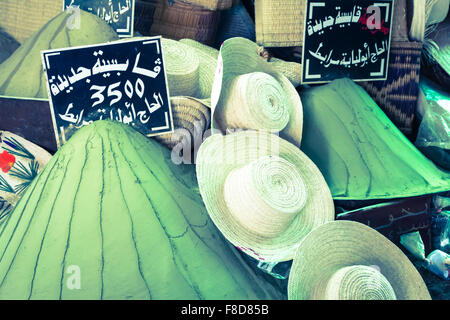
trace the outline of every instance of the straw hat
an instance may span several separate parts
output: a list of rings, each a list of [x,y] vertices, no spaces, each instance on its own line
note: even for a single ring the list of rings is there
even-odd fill
[[[334,219],[334,206],[329,189],[321,173],[311,160],[297,147],[274,134],[263,131],[252,131],[248,130],[226,135],[215,134],[205,140],[198,151],[197,160],[197,177],[201,195],[211,218],[217,227],[230,242],[249,255],[261,261],[287,261],[292,259],[300,241],[313,229]]]
[[[293,85],[286,77],[276,70],[259,55],[259,48],[254,42],[243,38],[233,38],[224,42],[220,51],[218,65],[211,95],[212,119],[212,127],[223,132],[230,128],[264,130],[273,130],[279,132],[281,137],[298,146],[300,145],[302,134],[303,110],[299,95]]]
[[[265,59],[273,68],[288,78],[291,82],[294,87],[298,87],[301,83],[302,65],[296,62],[286,61],[276,58],[272,57],[269,59]],[[181,39],[179,41],[192,47],[198,49],[197,54],[200,55],[201,59],[215,59],[213,64],[217,64],[217,60],[219,55],[219,50],[213,48],[191,39]],[[258,47],[258,51],[262,51],[264,49],[262,47]]]
[[[214,59],[214,64],[217,64],[217,59],[219,54],[219,50],[192,39],[186,38],[178,41],[198,50],[196,53],[201,55],[203,54],[202,58],[203,57],[207,59]]]
[[[218,60],[196,47],[174,40],[162,38],[162,42],[165,65],[170,94],[171,97],[182,96],[188,96],[208,105],[211,93],[217,61]]]
[[[183,146],[182,150],[183,154],[182,155],[187,162],[191,163],[191,154],[184,154],[185,150],[190,150],[194,146],[196,141],[203,141],[203,136],[210,126],[210,120],[211,116],[210,109],[202,103],[189,97],[173,97],[171,100],[173,119],[175,129],[173,133],[166,134],[153,137],[158,141],[171,149],[178,145]]]
[[[286,61],[276,58],[271,58],[269,62],[272,67],[281,73],[288,78],[291,83],[292,83],[294,87],[296,87],[300,86],[301,82],[302,68],[302,64],[296,62],[292,62]]]
[[[427,0],[416,0],[412,1],[410,9],[411,21],[410,25],[409,36],[410,40],[422,42],[424,39],[426,20],[426,4]]]
[[[349,221],[335,221],[323,225],[317,228],[304,238],[296,252],[290,274],[288,286],[288,299],[304,300],[308,299],[317,300],[394,300],[418,300],[431,299],[423,279],[418,272],[402,251],[386,238],[376,231],[360,223]]]
[[[426,22],[426,26],[428,26],[434,24],[439,23],[445,20],[449,12],[450,2],[450,0],[427,0],[426,3],[426,16],[427,18]]]
[[[183,156],[186,161],[191,161],[191,154],[184,154],[187,149],[191,150],[195,145],[195,141],[202,141],[205,131],[209,129],[211,116],[210,107],[210,98],[217,60],[203,47],[196,45],[196,42],[186,44],[180,41],[162,38],[163,51],[166,69],[167,80],[171,97],[172,113],[174,125],[174,133],[162,135],[154,138],[172,150],[177,145],[182,145]]]
[[[450,14],[444,21],[436,25],[431,26],[425,36],[425,40],[423,44],[423,67],[421,71],[448,91],[450,91],[450,36],[449,38],[450,30]]]

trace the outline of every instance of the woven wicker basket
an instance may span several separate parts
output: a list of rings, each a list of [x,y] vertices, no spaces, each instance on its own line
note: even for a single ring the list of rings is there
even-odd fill
[[[303,33],[306,8],[306,0],[255,0],[255,9],[256,39],[258,44],[268,47],[286,47],[301,46],[303,42]],[[404,41],[408,40],[407,9],[407,0],[396,0],[394,3],[395,8],[394,13],[394,22],[392,26],[392,40]]]
[[[391,47],[388,74],[388,79],[385,81],[359,82],[372,97],[388,116],[405,135],[410,136],[414,135],[414,123],[419,91],[419,82],[422,42],[400,41],[391,41]]]
[[[181,0],[187,3],[199,6],[206,8],[210,10],[221,10],[230,8],[232,5],[232,0]]]
[[[0,26],[9,34],[21,43],[27,38],[44,25],[52,18],[62,11],[63,4],[61,0],[0,0]]]
[[[224,41],[233,37],[241,37],[246,38],[252,41],[255,41],[255,26],[254,22],[247,11],[243,4],[239,1],[234,1],[232,9],[225,10],[221,12],[221,17],[215,42],[215,47],[219,47]]]
[[[62,11],[62,0],[0,0],[0,26],[9,34],[14,37],[17,41],[22,42],[36,31],[38,30],[52,18]]]
[[[305,16],[306,0],[255,0],[255,11],[256,39],[258,44],[268,47],[281,47],[298,46],[302,45],[303,39],[304,20]]]
[[[190,38],[206,44],[213,44],[217,30],[220,17],[220,11],[213,11],[197,6],[180,1],[174,0],[173,5],[169,5],[168,0],[148,0],[146,1],[136,1],[135,20],[135,30],[139,32],[143,35],[161,35],[165,37],[177,40],[184,38]]]

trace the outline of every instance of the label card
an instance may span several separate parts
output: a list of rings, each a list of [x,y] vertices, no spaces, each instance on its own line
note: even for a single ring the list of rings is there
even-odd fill
[[[63,11],[71,7],[80,9],[96,15],[110,24],[117,33],[119,37],[133,37],[134,27],[134,18],[135,0],[64,0]]]
[[[162,52],[161,37],[144,38],[104,44],[64,49],[42,51],[41,55],[42,61],[47,77],[47,84],[55,134],[58,148],[73,134],[75,130],[96,120],[108,119],[121,122],[132,126],[146,136],[151,136],[173,132],[172,114]]]
[[[302,60],[303,65],[302,78],[302,83],[325,83],[339,78],[348,77],[356,81],[386,80],[389,60],[390,40],[393,11],[393,0],[380,0],[376,1],[366,0],[307,0]]]

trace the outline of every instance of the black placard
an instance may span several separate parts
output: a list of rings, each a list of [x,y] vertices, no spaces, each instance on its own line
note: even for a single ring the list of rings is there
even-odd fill
[[[154,37],[144,39],[123,41],[98,45],[54,50],[47,50],[42,52],[42,62],[46,72],[50,103],[56,140],[59,148],[73,134],[75,130],[96,120],[108,119],[125,123],[132,126],[137,130],[148,136],[152,136],[173,131],[172,116],[161,44],[161,37]]]
[[[134,16],[135,0],[63,0],[63,11],[71,7],[84,10],[96,15],[110,24],[117,33],[119,37],[133,37],[134,21]],[[76,23],[75,19],[74,23]]]
[[[358,81],[386,80],[389,60],[390,41],[393,7],[393,0],[307,0],[302,61],[303,65],[302,78],[302,83],[322,83],[345,77]]]

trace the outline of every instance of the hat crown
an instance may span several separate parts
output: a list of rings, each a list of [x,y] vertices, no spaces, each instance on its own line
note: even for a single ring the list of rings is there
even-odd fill
[[[328,300],[396,300],[396,295],[391,285],[384,275],[374,267],[361,265],[356,265],[339,269],[339,270],[332,275],[327,284],[325,292],[325,298]]]
[[[289,112],[290,104],[285,91],[277,79],[267,73],[261,72],[251,72],[236,77],[230,83],[230,95],[227,100],[224,112],[224,118],[227,125],[236,128],[241,128],[259,130],[268,130],[281,131],[288,125],[290,118]]]
[[[307,187],[298,169],[288,161],[278,156],[264,156],[240,168],[234,170],[226,177],[224,192],[225,201],[230,211],[247,229],[264,237],[274,237],[285,231],[294,218],[305,206],[307,199]]]

